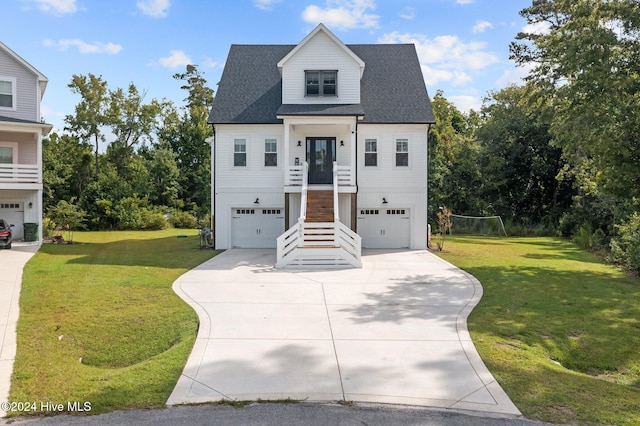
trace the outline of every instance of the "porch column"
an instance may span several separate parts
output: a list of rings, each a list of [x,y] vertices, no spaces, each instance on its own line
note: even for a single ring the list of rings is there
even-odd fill
[[[283,140],[284,148],[283,152],[284,157],[282,162],[284,166],[284,185],[286,186],[290,184],[289,179],[290,174],[289,172],[290,162],[289,164],[290,154],[290,124],[286,122],[286,119],[283,120],[284,128],[284,142]]]
[[[357,151],[356,147],[357,141],[356,127],[357,117],[354,117],[354,121],[351,127],[351,141],[350,139],[351,159],[352,157],[351,164],[350,185],[356,185],[356,179],[358,160],[357,155]]]

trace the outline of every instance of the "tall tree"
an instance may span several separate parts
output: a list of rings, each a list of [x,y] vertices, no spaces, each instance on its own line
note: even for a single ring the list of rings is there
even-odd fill
[[[571,186],[555,179],[564,166],[560,149],[552,145],[549,130],[548,116],[545,112],[544,106],[534,102],[531,92],[536,90],[531,86],[511,86],[496,92],[492,92],[486,99],[481,111],[483,123],[476,133],[481,146],[480,165],[483,177],[483,197],[490,202],[490,210],[495,213],[521,223],[540,223],[546,219],[550,222],[557,220],[561,209],[568,207],[571,193],[566,190]]]
[[[94,141],[95,149],[95,178],[98,179],[99,173],[99,143],[105,141],[105,136],[103,132],[103,127],[109,122],[106,113],[109,98],[108,93],[107,82],[103,80],[101,76],[96,76],[90,73],[88,76],[82,75],[73,75],[71,83],[68,86],[74,94],[78,94],[82,97],[75,108],[75,115],[68,115],[64,118],[67,125],[66,129],[70,130],[82,140],[88,142]]]
[[[185,73],[175,73],[174,78],[185,83],[180,87],[187,91],[186,104],[181,117],[169,108],[165,108],[165,126],[160,135],[161,139],[168,143],[177,156],[176,160],[180,171],[181,181],[180,197],[188,203],[196,203],[202,215],[209,212],[211,191],[210,180],[211,167],[210,160],[210,147],[204,140],[213,134],[212,128],[207,124],[209,109],[214,100],[212,88],[207,87],[207,81],[195,65],[187,65]]]
[[[530,64],[533,68],[529,78],[535,85],[548,91],[548,97],[554,99],[554,114],[551,129],[555,142],[563,148],[566,157],[573,163],[577,177],[585,177],[605,191],[627,201],[640,197],[640,110],[640,54],[640,0],[534,0],[531,6],[521,11],[521,15],[527,19],[529,31],[520,33],[511,45],[511,58],[521,65]]]
[[[437,123],[430,128],[429,193],[429,216],[435,218],[438,207],[447,206],[453,213],[478,215],[482,212],[482,204],[480,197],[481,178],[478,166],[478,145],[474,137],[473,132],[477,118],[474,114],[467,118],[451,103],[444,96],[443,91],[438,91],[432,101],[432,106]]]

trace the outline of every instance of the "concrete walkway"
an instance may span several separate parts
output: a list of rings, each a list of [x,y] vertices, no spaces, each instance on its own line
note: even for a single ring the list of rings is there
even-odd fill
[[[16,326],[19,314],[19,298],[22,280],[23,267],[39,248],[38,244],[30,243],[19,243],[13,242],[13,248],[8,250],[4,249],[0,250],[0,402],[7,402],[16,351]],[[7,413],[0,407],[0,417],[4,417]]]
[[[275,250],[234,249],[225,252],[180,277],[174,284],[173,289],[196,310],[201,321],[195,345],[181,377],[168,401],[169,405],[223,400],[271,400],[287,398],[311,401],[349,401],[415,405],[516,415],[520,413],[481,361],[467,331],[466,318],[482,296],[482,287],[475,278],[426,251],[363,251],[363,269],[310,271],[274,270]]]

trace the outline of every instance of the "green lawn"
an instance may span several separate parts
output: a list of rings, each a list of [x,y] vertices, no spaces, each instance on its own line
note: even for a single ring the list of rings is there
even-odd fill
[[[559,423],[640,425],[640,279],[629,277],[616,268],[601,263],[597,257],[580,250],[570,242],[553,238],[482,238],[455,236],[446,241],[441,257],[471,273],[480,280],[484,289],[483,298],[471,315],[468,322],[473,340],[485,363],[513,401],[526,417]]]
[[[20,302],[20,318],[18,323],[17,352],[9,401],[22,401],[61,403],[66,407],[68,401],[90,402],[92,414],[117,409],[159,407],[164,405],[182,370],[196,337],[198,319],[193,310],[172,291],[171,285],[180,275],[217,254],[211,250],[200,250],[197,230],[167,230],[130,232],[80,232],[75,234],[76,245],[44,245],[25,267]],[[186,234],[189,238],[176,238],[180,234]]]

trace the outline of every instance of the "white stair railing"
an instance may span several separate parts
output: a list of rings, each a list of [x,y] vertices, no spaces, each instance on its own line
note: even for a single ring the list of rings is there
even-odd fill
[[[339,183],[338,175],[339,169],[336,162],[333,163],[333,201],[334,215],[333,222],[305,222],[307,210],[308,174],[308,165],[305,161],[303,168],[300,215],[297,223],[277,238],[277,257],[276,268],[282,268],[288,265],[303,267],[361,267],[361,237],[339,221],[338,187]]]

